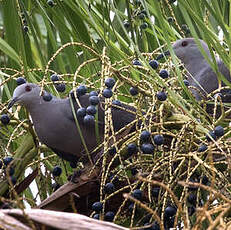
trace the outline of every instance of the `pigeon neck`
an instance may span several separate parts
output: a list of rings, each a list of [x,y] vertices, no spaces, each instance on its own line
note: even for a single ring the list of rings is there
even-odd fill
[[[30,112],[39,104],[42,99],[43,98],[39,96],[35,96],[37,97],[27,98],[22,100],[21,105],[25,106],[26,109]]]
[[[45,111],[47,107],[48,107],[52,104],[56,103],[57,101],[57,100],[54,96],[51,101],[44,101],[43,97],[42,96],[38,96],[40,97],[34,98],[33,103],[31,103],[25,104],[25,106],[31,115],[33,119],[37,117],[39,113],[40,115],[43,110]]]
[[[199,72],[206,67],[206,69],[208,65],[209,66],[208,62],[202,57],[200,58],[194,58],[190,59],[186,64],[185,62],[185,67],[192,76],[196,76],[198,72]]]

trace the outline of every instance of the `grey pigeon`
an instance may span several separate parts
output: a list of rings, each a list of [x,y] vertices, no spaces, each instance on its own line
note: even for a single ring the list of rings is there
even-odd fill
[[[12,100],[9,105],[9,109],[16,102],[26,107],[30,114],[33,122],[34,127],[40,141],[49,147],[57,154],[64,159],[71,162],[77,162],[79,158],[86,158],[86,153],[76,126],[71,107],[70,98],[60,99],[53,96],[50,101],[45,101],[41,95],[40,97],[41,88],[36,84],[30,83],[26,83],[17,87],[14,91]],[[112,117],[114,130],[117,131],[124,127],[135,119],[134,108],[121,103],[121,109],[112,105]],[[95,126],[89,126],[83,123],[83,120],[78,118],[78,122],[80,126],[85,142],[89,151],[92,151],[97,145],[95,130]],[[104,103],[102,103],[103,99],[101,97],[101,102],[98,108],[98,121],[99,135],[102,142],[104,135]],[[89,95],[86,94],[78,98],[82,107],[86,108],[89,104]],[[79,107],[74,99],[75,112]],[[45,90],[42,94],[48,94]],[[123,108],[127,108],[126,112]]]
[[[218,79],[216,74],[213,70],[200,51],[197,44],[193,38],[185,38],[176,41],[173,45],[173,50],[175,54],[182,62],[189,73],[187,76],[190,85],[194,86],[199,89],[202,95],[205,96],[218,88]],[[222,61],[222,60],[217,57],[216,56],[216,60],[219,72],[226,78],[231,81],[230,75],[229,71]],[[207,45],[203,40],[199,40],[201,43],[203,49],[210,59],[212,59],[209,49]],[[201,97],[197,90],[191,90],[197,100],[201,100]],[[157,57],[157,60],[161,59],[164,55],[162,54]],[[171,53],[167,51],[163,54],[168,55]]]

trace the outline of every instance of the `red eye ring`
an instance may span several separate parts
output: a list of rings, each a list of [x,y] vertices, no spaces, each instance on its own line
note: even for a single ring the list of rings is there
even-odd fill
[[[188,44],[188,42],[187,41],[183,41],[181,45],[183,47],[187,46]]]
[[[26,92],[30,92],[32,89],[32,87],[28,85],[26,87],[25,85],[25,90]]]

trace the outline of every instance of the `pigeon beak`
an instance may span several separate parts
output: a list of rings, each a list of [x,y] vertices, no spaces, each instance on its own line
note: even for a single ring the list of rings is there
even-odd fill
[[[168,50],[166,51],[158,56],[157,56],[156,60],[159,60],[166,56],[169,56],[170,55],[170,51]]]
[[[18,101],[18,97],[14,97],[10,102],[8,105],[8,109],[9,109]]]

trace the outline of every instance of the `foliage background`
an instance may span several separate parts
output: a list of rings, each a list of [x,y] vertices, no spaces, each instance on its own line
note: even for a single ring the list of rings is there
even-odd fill
[[[175,81],[183,89],[179,91],[169,85],[158,77],[158,73],[150,68],[148,64],[149,58],[155,58],[157,54],[167,49],[172,53],[171,42],[184,37],[193,37],[203,39],[221,58],[228,67],[230,60],[229,51],[231,46],[230,31],[230,0],[179,0],[175,1],[167,0],[107,0],[69,0],[55,0],[52,8],[45,0],[1,0],[0,5],[0,74],[1,82],[0,113],[8,113],[12,116],[11,125],[6,127],[2,126],[0,132],[1,154],[2,158],[8,155],[13,155],[16,160],[16,176],[20,182],[25,176],[25,171],[39,166],[40,172],[33,189],[38,188],[38,193],[29,188],[24,191],[22,196],[26,199],[29,206],[35,206],[35,201],[44,200],[52,191],[52,177],[50,172],[55,164],[59,164],[69,172],[56,179],[59,183],[63,184],[72,170],[68,165],[62,162],[43,146],[39,148],[35,147],[30,134],[34,132],[28,127],[28,114],[24,111],[14,115],[7,111],[6,106],[11,97],[16,84],[15,79],[20,76],[24,76],[28,82],[43,82],[48,90],[57,95],[58,93],[50,82],[50,75],[54,72],[62,76],[67,86],[67,91],[59,96],[66,97],[67,92],[82,82],[88,84],[90,89],[102,88],[100,73],[102,69],[102,63],[98,60],[81,68],[76,79],[74,76],[80,65],[95,57],[91,50],[84,48],[82,44],[89,46],[99,55],[105,55],[115,67],[119,68],[117,64],[119,61],[131,71],[129,78],[142,90],[147,90],[139,84],[141,79],[150,83],[152,89],[149,95],[165,87],[168,94],[169,108],[175,107],[175,111],[186,111],[187,119],[194,121],[199,118],[204,122],[197,123],[201,136],[218,124],[222,124],[228,127],[228,120],[207,119],[202,108],[198,108],[197,102],[193,99],[188,90],[183,84],[183,76],[176,57],[172,55],[172,61],[161,64],[163,68],[167,68],[174,75]],[[121,100],[130,103],[137,103],[129,95],[130,81],[126,82],[118,89],[116,97]],[[226,194],[230,195],[229,177],[230,169],[229,164],[227,171],[221,173],[226,179]],[[146,70],[133,67],[130,62],[136,58],[141,60]],[[0,188],[1,196],[8,190],[8,184],[2,175],[3,179]],[[140,20],[140,13],[145,10],[145,18]],[[217,71],[216,63],[211,63],[212,67]],[[64,48],[61,52],[56,53],[60,46]],[[147,29],[141,29],[146,22]],[[129,23],[129,28],[125,27],[125,22]],[[79,45],[74,45],[70,43],[75,41]],[[145,105],[144,109],[148,110],[149,105]],[[219,182],[214,182],[214,189]],[[194,107],[198,110],[195,116]],[[183,117],[175,117],[177,121]],[[145,57],[142,53],[149,53]],[[57,54],[53,60],[53,54]],[[18,129],[14,132],[16,125]],[[24,120],[24,124],[19,122]],[[142,95],[141,100],[145,99]]]

